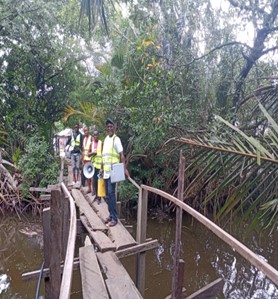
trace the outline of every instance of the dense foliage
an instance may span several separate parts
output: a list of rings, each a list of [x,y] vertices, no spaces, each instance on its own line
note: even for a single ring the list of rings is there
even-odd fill
[[[278,187],[273,185],[277,156],[277,130],[272,130],[272,139],[266,140],[265,133],[275,125],[258,106],[259,99],[273,120],[277,119],[278,106],[277,95],[277,27],[278,1],[259,1],[227,0],[218,4],[211,0],[142,1],[138,2],[90,1],[69,0],[65,1],[18,1],[2,0],[0,16],[1,50],[0,90],[1,100],[0,133],[6,131],[8,136],[0,135],[8,155],[18,162],[22,153],[26,153],[30,137],[36,133],[45,138],[51,145],[55,121],[66,120],[65,125],[70,125],[77,120],[96,125],[102,129],[105,117],[111,114],[118,124],[118,133],[123,141],[131,175],[138,181],[172,192],[176,190],[179,149],[182,147],[187,159],[188,173],[186,180],[190,190],[185,195],[186,201],[201,210],[213,209],[215,213],[224,205],[226,210],[219,213],[226,216],[233,209],[257,213],[262,204],[275,203],[276,196],[274,191],[255,199],[268,185],[271,191]],[[212,152],[215,140],[228,150],[232,150],[231,139],[237,140],[239,152],[255,153],[254,160],[246,162],[244,157],[229,153],[221,156]],[[197,147],[190,147],[175,141],[170,141],[174,137],[183,137],[200,141],[208,146],[206,150],[199,151]],[[259,145],[248,148],[244,140],[230,137],[241,132],[256,139]],[[272,153],[267,165],[260,158],[266,154],[261,147]],[[243,197],[246,204],[255,208],[251,211],[241,205]],[[264,172],[270,171],[264,178],[264,184],[259,184]],[[128,187],[123,185],[124,194],[130,194]],[[221,116],[224,121],[215,121],[215,115]],[[241,185],[243,192],[233,193]],[[231,128],[229,124],[235,125],[240,131]],[[223,173],[227,173],[227,182],[222,177]],[[252,184],[246,179],[254,177]],[[256,192],[252,192],[253,186],[257,186]],[[231,205],[227,208],[226,199]]]

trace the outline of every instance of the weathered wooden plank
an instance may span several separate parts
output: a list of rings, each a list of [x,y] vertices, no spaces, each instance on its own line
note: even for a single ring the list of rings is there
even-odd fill
[[[60,295],[60,299],[69,299],[70,295],[72,279],[73,266],[74,254],[76,235],[76,211],[74,201],[70,193],[66,187],[64,183],[61,183],[61,186],[66,197],[70,202],[70,223],[68,241],[63,274],[62,278]]]
[[[96,244],[101,252],[104,252],[110,250],[115,250],[116,248],[116,247],[104,232],[100,231],[94,231],[89,227],[86,216],[82,215],[81,214],[80,219],[87,231],[93,239]]]
[[[62,259],[64,260],[66,255],[68,239],[69,234],[70,218],[70,203],[68,198],[64,196],[63,195],[63,200],[62,202],[63,207],[63,212],[62,231]]]
[[[71,164],[68,164],[68,174],[67,185],[69,189],[71,189],[73,185],[73,169]]]
[[[98,263],[94,249],[93,245],[86,245],[87,242],[85,242],[85,247],[79,248],[80,270],[81,271],[82,285],[83,299],[109,299],[109,298],[101,272]]]
[[[108,236],[115,245],[117,250],[129,247],[137,244],[137,243],[127,230],[125,228],[122,224],[120,220],[118,220],[118,224],[116,226],[112,227],[107,227],[109,228],[108,232]],[[107,202],[101,202],[103,203],[99,204],[96,202],[92,202],[91,204],[93,208],[102,221],[104,222],[107,217],[109,216],[108,207],[106,203]]]
[[[30,280],[34,279],[38,280],[41,270],[39,269],[40,270],[36,270],[28,272],[22,274],[22,279],[25,280]],[[79,258],[74,258],[73,265],[73,270],[75,270],[79,269]],[[46,266],[43,270],[42,277],[47,278],[49,277],[49,268],[47,267]],[[61,271],[62,271],[64,267],[64,264],[62,264],[60,265]],[[50,298],[49,296],[48,298]]]
[[[145,185],[141,185],[142,188],[159,195],[169,200],[177,205],[192,216],[209,229],[216,235],[230,246],[252,264],[265,274],[274,284],[278,285],[278,271],[255,253],[248,248],[243,244],[222,229],[214,223],[198,212],[188,205],[181,201],[175,197],[161,190],[151,187]]]
[[[49,193],[52,191],[47,188],[34,187],[30,187],[29,190],[31,192],[42,192]]]
[[[49,257],[50,279],[50,298],[54,299],[59,298],[61,281],[61,271],[60,267],[61,257],[61,252],[62,246],[61,242],[62,236],[62,219],[61,198],[60,200],[61,194],[61,190],[51,190],[51,197],[50,220],[50,248]]]
[[[140,244],[124,249],[116,251],[116,254],[118,258],[121,258],[136,254],[140,252],[144,252],[148,250],[154,249],[160,246],[157,240],[152,240],[152,241]]]
[[[222,278],[219,278],[202,288],[196,292],[185,298],[188,299],[204,299],[214,297],[217,293],[218,292],[222,290],[224,283],[222,280]]]
[[[50,201],[51,195],[49,194],[43,194],[45,195],[40,195],[39,200],[42,201]]]
[[[112,227],[109,227],[108,234],[108,236],[115,245],[116,246],[116,250],[118,250],[133,246],[137,244],[137,243],[133,237],[132,237],[119,220],[118,219],[118,224]]]
[[[143,298],[137,289],[134,283],[125,269],[117,257],[114,252],[109,251],[104,253],[97,253],[97,257],[101,265],[101,266],[105,273],[107,278],[105,281],[111,298],[116,299],[123,299],[121,298],[130,299],[134,299]]]
[[[83,195],[80,190],[73,189],[72,191],[72,195],[74,199],[76,204],[79,207],[80,211],[80,215],[84,214],[93,230],[107,231],[108,228],[107,227],[100,219],[87,201]]]
[[[144,243],[146,239],[147,219],[148,196],[148,191],[140,189],[139,190],[138,208],[137,215],[137,232],[136,239],[139,244]],[[138,288],[142,296],[144,296],[145,284],[145,262],[146,256],[145,252],[141,252],[137,254],[136,261],[136,285]]]
[[[102,220],[103,222],[109,215],[108,206],[104,200],[102,200],[101,204],[98,204],[95,200],[94,202],[94,197],[90,195],[87,195],[87,196],[89,199],[90,203],[94,210],[97,214]]]

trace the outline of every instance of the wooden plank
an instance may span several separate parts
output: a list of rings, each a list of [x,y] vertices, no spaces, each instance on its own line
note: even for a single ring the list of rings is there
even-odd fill
[[[79,248],[80,272],[81,270],[82,285],[83,299],[109,299],[109,298],[101,272],[98,263],[93,245],[87,245],[84,247]],[[84,243],[86,244],[88,242],[88,241]]]
[[[116,251],[116,254],[118,258],[122,258],[139,253],[140,252],[144,252],[148,250],[154,249],[158,247],[159,247],[159,245],[158,240],[152,240],[152,241],[140,244],[124,249]]]
[[[136,239],[139,244],[144,243],[146,239],[147,219],[148,196],[148,191],[140,189],[139,192],[138,206],[137,219],[137,232]],[[136,261],[136,285],[138,288],[142,296],[144,296],[145,284],[145,262],[146,256],[145,252],[141,252],[137,254]]]
[[[116,250],[118,250],[133,246],[137,244],[137,243],[133,237],[132,237],[119,220],[118,219],[118,224],[112,227],[109,227],[108,234],[108,236],[115,245],[116,246]]]
[[[60,200],[61,194],[61,190],[51,190],[51,198],[50,221],[50,248],[49,257],[50,279],[50,298],[55,299],[59,299],[61,280],[61,271],[60,267],[61,259],[61,249],[62,243],[61,245],[62,233],[62,219],[61,198]]]
[[[182,244],[181,244],[182,222],[182,208],[178,206],[176,206],[176,218],[175,241],[174,264],[173,270],[172,281],[172,298],[175,299],[182,299],[182,286],[181,281],[183,277],[183,274],[179,272],[182,268],[180,266],[181,248]],[[185,159],[182,154],[182,151],[180,151],[179,167],[178,186],[178,199],[183,202],[184,186],[184,181],[185,163]],[[182,278],[180,277],[178,276],[182,276]]]
[[[53,190],[60,190],[61,186],[60,188],[60,184],[55,184],[53,185],[48,185],[47,188],[50,192]]]
[[[50,201],[51,195],[49,194],[43,194],[45,195],[40,195],[39,200],[42,201]]]
[[[120,220],[118,220],[118,224],[116,226],[112,227],[108,227],[108,236],[115,245],[117,250],[118,250],[132,246],[138,244],[125,228],[122,224]],[[104,222],[105,220],[109,215],[108,207],[106,203],[106,202],[103,201],[100,205],[96,202],[92,202],[91,204],[94,210],[100,219]]]
[[[46,188],[32,187],[30,187],[29,190],[31,192],[42,192],[49,193],[52,191]]]
[[[44,262],[44,266],[48,268],[49,268],[49,261],[50,243],[50,207],[43,209],[43,242]],[[45,299],[51,299],[50,294],[50,288],[49,277],[48,277],[44,279],[45,289],[44,296],[45,294]]]
[[[159,195],[169,200],[180,207],[205,226],[221,239],[229,245],[253,265],[265,274],[274,284],[278,285],[278,270],[277,270],[253,252],[243,244],[226,232],[214,223],[198,212],[196,211],[188,205],[181,201],[175,197],[165,192],[155,188],[144,185],[141,185],[142,188],[149,191]]]
[[[101,252],[104,252],[108,250],[115,250],[116,248],[115,244],[113,243],[112,242],[104,232],[100,231],[94,231],[89,227],[86,216],[82,215],[81,214],[80,219],[87,231],[93,239],[96,244]]]
[[[127,272],[122,265],[117,257],[114,252],[109,251],[104,253],[97,253],[97,257],[105,274],[107,278],[105,282],[106,284],[111,298],[116,299],[123,299],[121,298],[130,299],[136,299],[143,298],[137,289],[134,283]]]
[[[196,292],[185,298],[188,299],[204,299],[208,298],[215,297],[216,294],[223,289],[224,282],[223,282],[222,278],[219,278],[202,288]]]
[[[59,299],[70,299],[71,289],[72,278],[73,266],[74,255],[76,236],[76,213],[74,201],[72,197],[64,183],[61,183],[61,186],[66,197],[69,199],[70,203],[70,224],[68,240],[67,249],[64,268],[61,285],[60,297]]]
[[[88,220],[89,224],[93,230],[107,231],[107,227],[101,220],[97,215],[93,209],[83,195],[80,190],[74,189],[72,191],[72,195],[74,199],[77,206],[79,207],[80,211],[80,215],[84,214]]]
[[[88,198],[90,203],[94,210],[101,219],[102,221],[106,221],[105,220],[109,215],[108,207],[107,203],[103,200],[102,200],[101,204],[99,204],[95,201],[93,196],[88,194],[87,197]]]
[[[71,164],[68,164],[68,174],[67,185],[69,188],[70,189],[72,188],[73,184],[73,169]]]
[[[66,255],[68,238],[69,234],[70,220],[70,203],[68,198],[63,195],[63,199],[62,203],[63,207],[63,212],[62,231],[62,259],[64,260]]]
[[[36,270],[28,272],[22,274],[22,279],[25,280],[30,280],[34,279],[38,280],[41,270],[39,269],[40,270]],[[79,258],[75,258],[73,262],[73,269],[75,270],[79,269]],[[43,272],[42,277],[47,278],[49,277],[49,267],[45,267],[43,270]],[[64,266],[63,262],[60,266],[62,272]]]

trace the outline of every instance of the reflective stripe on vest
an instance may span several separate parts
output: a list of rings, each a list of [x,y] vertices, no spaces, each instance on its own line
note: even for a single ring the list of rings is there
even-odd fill
[[[103,161],[103,167],[104,171],[105,171],[109,172],[111,168],[111,165],[120,162],[120,154],[117,153],[114,148],[114,140],[116,136],[115,134],[113,137],[113,141],[112,146],[108,149],[105,148],[105,146],[104,144],[102,157]],[[104,152],[105,151],[107,152]]]
[[[92,137],[90,135],[87,137],[85,136],[83,141],[84,157],[83,156],[84,161],[89,161],[90,159],[89,155],[88,157],[90,146],[92,141]]]
[[[72,133],[71,144],[71,145],[74,149],[75,146],[80,146],[80,134],[77,135],[76,140],[74,140],[74,137]]]
[[[93,157],[92,161],[95,168],[100,169],[102,164],[102,141],[100,140],[98,140],[97,151],[97,153],[95,157]]]

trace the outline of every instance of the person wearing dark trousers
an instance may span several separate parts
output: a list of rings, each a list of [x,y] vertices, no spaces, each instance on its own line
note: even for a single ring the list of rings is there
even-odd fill
[[[80,169],[80,161],[82,149],[83,140],[83,136],[79,130],[79,124],[76,124],[73,131],[66,144],[66,145],[70,145],[71,159],[71,161],[73,169],[73,182],[74,184],[79,181]]]
[[[118,216],[116,204],[116,196],[115,192],[116,188],[116,183],[112,183],[110,175],[112,165],[120,162],[124,164],[125,174],[129,178],[129,173],[126,167],[124,154],[123,153],[123,147],[120,139],[115,133],[115,127],[114,122],[110,119],[106,119],[106,129],[109,135],[105,139],[103,143],[102,159],[103,171],[103,178],[105,179],[108,202],[109,217],[104,222],[110,226],[115,226],[118,222]]]

